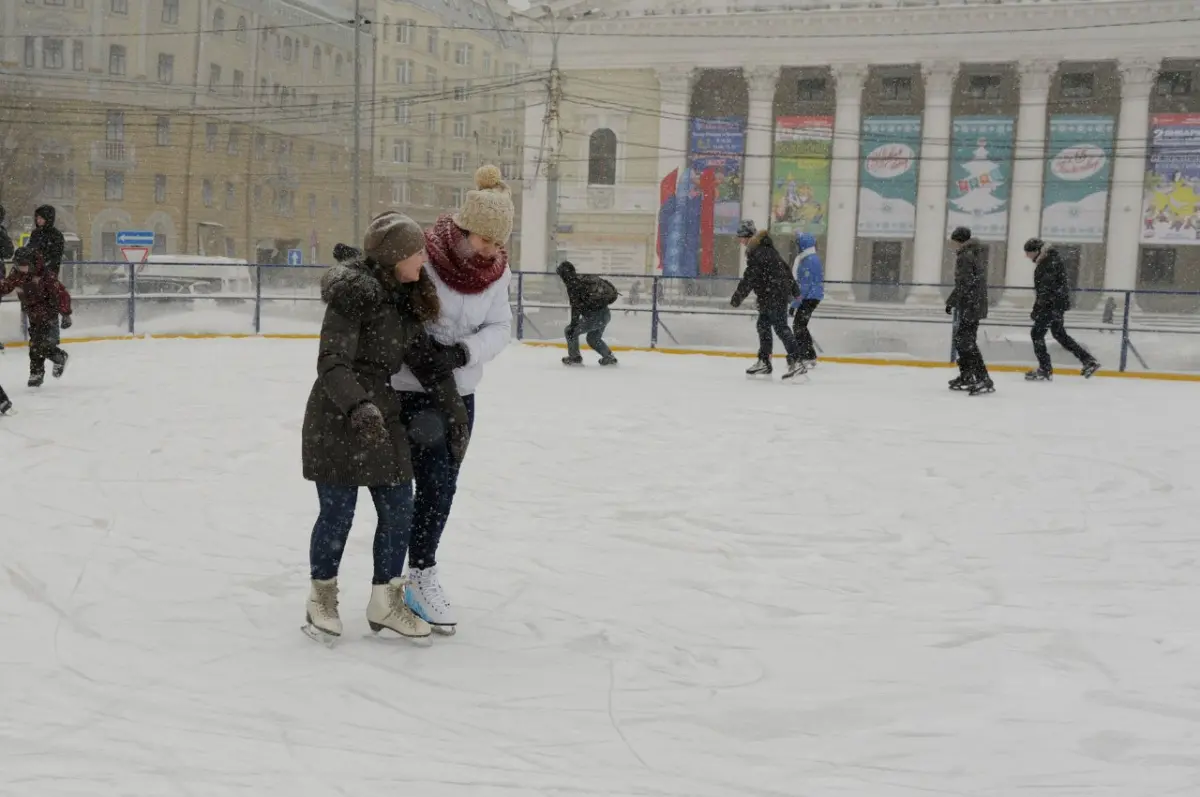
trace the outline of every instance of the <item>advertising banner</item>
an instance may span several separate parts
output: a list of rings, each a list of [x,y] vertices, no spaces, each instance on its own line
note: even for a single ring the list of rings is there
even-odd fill
[[[834,116],[788,116],[776,118],[772,182],[771,232],[778,237],[789,237],[799,232],[807,232],[819,237],[826,231],[831,173]]]
[[[1109,116],[1056,116],[1050,118],[1041,228],[1041,237],[1059,243],[1103,243],[1106,229],[1107,201],[1111,173],[1115,119]]]
[[[951,155],[948,198],[947,235],[957,227],[964,226],[970,228],[975,238],[984,241],[1005,241],[1007,236],[1014,126],[1012,117],[967,116],[954,119],[952,126]]]
[[[689,164],[691,171],[697,175],[712,170],[716,193],[714,205],[714,227],[716,234],[735,235],[740,221],[743,178],[742,171],[746,121],[744,117],[720,117],[716,118],[692,118],[690,127]]]
[[[1200,114],[1157,114],[1151,116],[1151,136],[1147,158],[1143,213],[1142,243],[1154,245],[1200,245],[1200,147]]]
[[[867,238],[911,239],[915,236],[921,126],[921,116],[869,117],[863,121],[860,150],[862,159],[860,171],[859,209],[857,235]]]

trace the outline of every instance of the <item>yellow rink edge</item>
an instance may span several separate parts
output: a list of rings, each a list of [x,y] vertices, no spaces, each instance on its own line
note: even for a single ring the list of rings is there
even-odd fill
[[[60,340],[62,345],[97,342],[147,340],[205,340],[228,339],[316,340],[320,335],[308,333],[163,333],[103,336],[65,337]],[[938,361],[889,359],[885,358],[822,356],[820,362],[825,363],[935,369],[955,368],[953,363]],[[673,355],[705,356],[748,359],[755,357],[753,353],[678,347],[649,347],[613,345],[612,350],[616,352],[638,352]],[[1095,375],[1102,377],[1187,382],[1200,382],[1200,374],[1142,371],[1143,372],[1102,370]],[[549,341],[521,341],[522,345],[538,348],[566,349],[565,342]],[[991,372],[1022,373],[1030,368],[1026,365],[988,365]],[[1055,368],[1054,375],[1079,376],[1079,371]],[[28,344],[24,340],[4,344],[10,348],[25,348]],[[781,359],[785,356],[776,354],[775,359]]]

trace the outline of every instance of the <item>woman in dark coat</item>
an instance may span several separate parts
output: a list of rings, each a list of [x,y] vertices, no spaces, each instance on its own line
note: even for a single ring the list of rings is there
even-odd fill
[[[342,626],[337,609],[337,576],[341,557],[352,524],[359,487],[369,487],[379,518],[374,545],[374,577],[366,616],[373,631],[388,628],[406,637],[428,637],[431,628],[405,605],[402,573],[413,519],[412,460],[409,444],[421,444],[425,436],[442,434],[441,429],[405,428],[399,396],[388,386],[391,375],[407,364],[448,419],[449,449],[461,461],[469,439],[467,412],[455,386],[452,362],[427,336],[424,326],[441,312],[436,291],[425,272],[425,240],[420,226],[402,214],[391,212],[375,217],[367,230],[361,259],[331,268],[322,279],[322,298],[327,305],[321,333],[316,380],[307,403],[303,427],[302,452],[304,477],[316,483],[321,510],[310,541],[311,592],[307,605],[307,634],[326,639],[341,636]]]

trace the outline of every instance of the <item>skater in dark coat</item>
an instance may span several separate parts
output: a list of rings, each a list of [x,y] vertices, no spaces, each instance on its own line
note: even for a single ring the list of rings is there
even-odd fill
[[[791,302],[799,293],[797,284],[786,262],[776,249],[767,230],[756,231],[753,221],[745,220],[739,228],[738,238],[746,250],[746,269],[731,299],[731,306],[738,308],[751,292],[756,295],[758,308],[757,329],[759,340],[758,360],[746,373],[750,375],[770,375],[773,370],[771,359],[773,348],[772,332],[780,338],[787,352],[788,378],[806,371],[797,339],[788,325],[787,311]]]
[[[14,255],[14,270],[0,282],[0,297],[16,291],[28,322],[30,368],[29,387],[40,387],[44,381],[46,359],[54,364],[53,375],[57,378],[63,375],[69,356],[60,346],[60,324],[64,330],[72,325],[70,295],[57,277],[46,268],[39,253],[27,246],[17,249]]]
[[[594,275],[579,275],[571,262],[563,261],[555,271],[563,281],[570,305],[570,321],[564,331],[569,354],[563,358],[563,363],[570,366],[583,365],[579,342],[580,335],[585,335],[589,346],[600,355],[599,364],[603,366],[614,365],[618,362],[603,339],[604,331],[611,320],[610,305],[617,300],[618,294],[614,286],[608,281]]]
[[[960,226],[951,233],[951,242],[956,246],[955,286],[946,304],[946,314],[952,314],[958,310],[958,324],[954,338],[961,375],[949,383],[952,390],[967,390],[972,396],[995,391],[978,345],[977,338],[980,322],[988,317],[987,270],[981,244],[972,238],[971,230]]]
[[[1024,245],[1025,256],[1035,263],[1034,276],[1035,300],[1031,316],[1034,323],[1031,332],[1031,336],[1038,367],[1024,375],[1028,381],[1048,381],[1052,379],[1053,369],[1045,341],[1047,330],[1061,346],[1075,356],[1082,364],[1082,375],[1088,379],[1101,367],[1096,359],[1067,333],[1064,318],[1071,305],[1070,284],[1066,268],[1058,251],[1038,238],[1031,238]]]
[[[317,378],[307,401],[302,433],[303,476],[316,484],[321,509],[310,542],[311,593],[307,603],[308,631],[335,638],[343,630],[337,611],[337,576],[342,554],[352,524],[359,487],[370,489],[379,519],[374,544],[374,579],[366,616],[373,630],[388,628],[407,637],[427,637],[432,629],[405,605],[403,569],[413,521],[413,472],[411,446],[445,439],[455,461],[462,461],[470,435],[466,408],[456,389],[451,361],[435,347],[424,327],[441,313],[436,290],[423,267],[426,258],[424,232],[411,218],[391,211],[374,218],[367,230],[361,260],[331,268],[322,279],[321,294],[326,306],[317,360]],[[449,422],[404,424],[400,394],[390,388],[390,377],[407,364]]]
[[[65,250],[65,242],[63,234],[55,227],[56,215],[56,209],[50,205],[41,205],[35,211],[35,227],[26,245],[42,256],[45,267],[56,277],[60,276],[62,260]]]

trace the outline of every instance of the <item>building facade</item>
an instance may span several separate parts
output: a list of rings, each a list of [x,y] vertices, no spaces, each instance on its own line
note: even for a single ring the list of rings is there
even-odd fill
[[[1164,0],[965,0],[951,4],[930,0],[885,4],[863,0],[792,0],[770,3],[730,0],[614,1],[558,4],[542,12],[571,43],[558,49],[562,73],[558,196],[550,196],[546,148],[538,149],[542,112],[531,105],[526,117],[524,268],[542,271],[563,255],[596,270],[645,273],[659,269],[659,212],[664,196],[698,196],[714,227],[706,251],[666,263],[667,273],[737,275],[743,262],[733,234],[740,217],[769,228],[786,253],[800,231],[814,234],[825,257],[828,280],[862,283],[830,288],[844,298],[885,301],[939,300],[953,272],[948,233],[956,225],[970,226],[987,247],[991,284],[1015,288],[1032,284],[1032,265],[1023,255],[1022,242],[1039,235],[1061,248],[1078,288],[1200,291],[1200,63],[1193,59],[1200,18],[1193,4]],[[534,38],[532,68],[550,64],[552,36]],[[1171,297],[1143,296],[1139,303],[1168,310],[1181,304]],[[1000,290],[1001,301],[1026,303],[1029,291]]]

